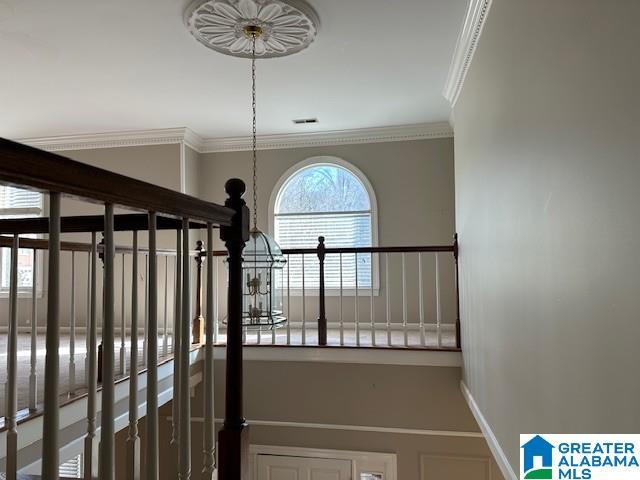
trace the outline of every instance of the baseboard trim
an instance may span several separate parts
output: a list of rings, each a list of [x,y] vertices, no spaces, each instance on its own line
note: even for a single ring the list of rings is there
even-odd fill
[[[465,383],[461,379],[460,386],[463,395],[483,434],[492,453],[505,479],[510,480],[517,480],[517,477],[510,464],[505,454],[486,419],[482,413],[474,398]]]

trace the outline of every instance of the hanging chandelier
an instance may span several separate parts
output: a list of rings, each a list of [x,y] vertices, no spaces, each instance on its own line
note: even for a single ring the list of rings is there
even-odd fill
[[[277,242],[257,227],[257,142],[256,59],[279,57],[299,52],[311,44],[315,37],[319,24],[317,16],[312,8],[303,0],[197,0],[185,11],[185,22],[192,35],[207,47],[224,54],[251,59],[252,129],[253,219],[249,240],[243,252],[243,327],[250,329],[273,329],[284,325],[287,321],[283,309],[283,270],[286,260]]]

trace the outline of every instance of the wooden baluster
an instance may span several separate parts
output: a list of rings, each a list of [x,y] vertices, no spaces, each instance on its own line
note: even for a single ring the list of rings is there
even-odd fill
[[[86,326],[86,335],[88,342],[87,359],[87,433],[84,443],[84,480],[93,480],[96,476],[97,470],[93,462],[94,456],[94,445],[96,434],[96,408],[97,386],[97,287],[96,275],[97,269],[97,244],[96,233],[92,231],[91,238],[91,249],[88,260],[89,280],[87,286],[89,294],[88,302],[89,308]]]
[[[389,277],[389,264],[388,257],[389,255],[386,251],[384,255],[385,261],[385,284],[386,300],[385,304],[386,308],[386,319],[387,341],[387,345],[391,346],[392,342],[391,331],[391,325],[390,321],[391,317],[390,288]]]
[[[148,254],[144,254],[145,263],[144,286],[144,319],[143,342],[143,350],[142,354],[143,364],[146,368],[147,364],[148,340],[147,334],[148,330],[149,310],[149,290],[148,286],[149,268],[149,261]]]
[[[131,277],[132,281],[131,292],[131,316],[130,327],[131,331],[130,358],[130,368],[129,373],[130,377],[129,390],[129,417],[126,461],[126,478],[132,480],[138,480],[140,477],[140,442],[138,428],[138,401],[137,397],[138,389],[138,265],[139,261],[138,240],[138,232],[133,230],[132,247],[132,273]]]
[[[339,253],[339,307],[340,341],[340,345],[343,346],[344,344],[344,336],[343,313],[343,260],[342,253]]]
[[[92,251],[87,251],[87,283],[86,281],[87,288],[86,308],[85,333],[85,384],[89,387],[89,360],[90,342],[89,325],[91,314],[91,290],[92,272],[91,259]]]
[[[52,192],[49,197],[50,208],[49,221],[49,233],[47,312],[46,346],[45,363],[45,378],[43,432],[43,447],[41,477],[50,480],[59,480],[59,409],[58,400],[59,362],[60,314],[59,310],[60,298],[60,193]]]
[[[217,257],[213,257],[214,267],[214,326],[214,344],[217,344],[218,340],[219,330],[219,291],[219,281],[218,277],[219,273],[219,263]],[[210,244],[209,248],[213,249],[213,244]]]
[[[288,319],[286,327],[286,344],[289,345],[291,344],[291,330],[290,325],[292,320],[291,313],[290,277],[290,256],[291,255],[287,254],[287,315]]]
[[[179,444],[180,430],[179,426],[180,410],[180,398],[179,394],[180,382],[180,367],[181,357],[180,353],[181,343],[181,335],[182,329],[181,325],[182,305],[182,249],[181,230],[176,230],[176,252],[175,275],[175,293],[174,291],[175,308],[173,334],[173,356],[174,360],[173,383],[172,420],[172,431],[171,444],[177,447]]]
[[[248,463],[249,448],[248,427],[243,413],[242,330],[243,304],[242,252],[249,237],[249,211],[242,197],[246,189],[241,179],[232,179],[226,182],[225,188],[229,196],[224,205],[235,210],[231,225],[221,227],[221,237],[228,251],[228,314],[226,362],[225,416],[223,426],[218,435],[218,459],[219,463],[218,476],[219,480],[230,480],[249,478]]]
[[[359,297],[358,274],[358,255],[357,251],[354,255],[355,259],[355,289],[354,293],[355,317],[355,327],[356,345],[360,347],[360,336],[359,313]]]
[[[146,433],[146,457],[145,464],[147,480],[158,480],[159,475],[158,428],[158,372],[157,365],[158,347],[157,282],[157,234],[156,229],[157,217],[155,212],[149,212],[148,226],[149,230],[148,279],[149,307],[147,336],[148,340],[147,359],[147,390]],[[186,399],[188,404],[188,396],[181,398]]]
[[[164,257],[165,261],[164,270],[165,275],[164,278],[164,306],[163,329],[163,343],[162,354],[165,358],[168,354],[168,272],[169,268],[168,259],[169,258],[166,254]]]
[[[214,278],[213,235],[213,227],[211,223],[207,223],[206,264],[207,270],[206,293],[205,361],[204,380],[204,429],[203,450],[204,454],[202,476],[202,480],[212,480],[215,467],[214,438],[215,425],[214,414],[214,351],[213,347],[214,337]]]
[[[71,310],[70,315],[70,328],[69,351],[69,396],[74,396],[76,391],[75,370],[75,351],[76,329],[76,316],[75,293],[75,251],[71,251],[71,256],[71,293],[70,306]]]
[[[191,473],[191,453],[190,396],[189,387],[190,373],[190,334],[188,326],[191,315],[190,265],[191,261],[189,250],[189,218],[183,218],[182,236],[183,248],[182,256],[183,260],[182,297],[182,324],[180,354],[181,360],[179,394],[180,400],[180,412],[179,425],[180,429],[179,452],[179,480],[189,480]]]
[[[119,353],[120,365],[119,371],[123,377],[126,373],[126,330],[125,299],[125,255],[124,252],[121,256],[122,263],[121,286],[121,317],[120,332],[121,340]]]
[[[373,272],[373,253],[370,253],[370,312],[371,328],[371,332],[372,346],[376,346],[376,331],[375,322],[374,299],[374,295]]]
[[[319,306],[318,329],[318,345],[327,345],[327,324],[325,300],[325,280],[324,263],[326,254],[325,253],[324,236],[319,236],[318,241],[317,254],[319,262]]]
[[[435,279],[436,301],[436,319],[437,341],[437,345],[439,349],[442,345],[441,320],[441,310],[440,291],[439,258],[438,251],[435,254]]]
[[[302,345],[306,345],[306,307],[305,284],[305,256],[306,255],[302,254],[302,318],[301,337],[301,341]]]
[[[196,266],[195,271],[195,316],[192,323],[192,333],[193,343],[201,344],[204,340],[203,336],[204,334],[204,319],[202,316],[202,268],[203,258],[202,256],[203,242],[199,240],[196,243],[196,253],[194,258]]]
[[[13,235],[13,243],[11,251],[10,285],[9,302],[9,322],[7,370],[7,410],[5,419],[7,431],[6,432],[6,476],[7,480],[17,480],[17,376],[18,324],[17,318],[18,304],[18,266],[19,244],[19,234]]]
[[[459,251],[458,236],[457,233],[454,236],[453,252],[455,265],[455,288],[456,310],[456,322],[455,326],[456,344],[456,348],[461,348],[461,336],[460,313],[460,307],[459,284],[459,261],[458,263]]]
[[[404,342],[404,347],[408,346],[408,327],[407,323],[408,319],[407,303],[406,280],[406,255],[403,251],[402,256],[402,305],[403,319],[402,326],[403,324]]]
[[[37,251],[34,247],[33,252],[32,286],[31,311],[31,322],[30,326],[31,330],[30,361],[29,390],[29,409],[35,412],[37,405],[37,323],[37,282],[38,272]]]
[[[114,270],[115,256],[114,229],[114,209],[113,204],[105,203],[104,262],[104,315],[102,333],[102,359],[102,394],[100,460],[100,480],[114,480],[115,466],[115,454],[114,443],[115,439],[114,422],[115,418],[114,405],[115,382],[114,367],[115,360],[114,356],[115,338],[115,274]]]
[[[420,344],[424,347],[426,343],[425,335],[424,314],[424,302],[423,281],[422,258],[422,254],[420,251],[418,254],[418,277],[419,299],[419,317],[420,339]]]

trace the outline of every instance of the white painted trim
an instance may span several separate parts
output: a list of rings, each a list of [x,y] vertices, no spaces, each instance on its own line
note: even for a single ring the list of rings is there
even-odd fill
[[[258,136],[257,141],[259,150],[282,149],[372,143],[403,141],[453,137],[453,131],[447,121],[436,123],[425,123],[409,125],[354,129],[305,133],[294,133],[275,135],[266,135]],[[205,140],[202,146],[201,153],[247,151],[251,149],[251,137],[245,137],[231,137]]]
[[[484,438],[482,432],[438,430],[398,428],[392,427],[372,426],[316,423],[263,420],[250,419],[246,421],[251,425],[262,426],[269,426],[287,428],[306,428],[330,430],[352,431],[394,434],[447,437]],[[204,417],[192,417],[192,422],[199,423],[204,423]],[[215,418],[216,423],[223,423],[223,418]]]
[[[470,0],[463,25],[459,35],[443,92],[444,97],[454,106],[462,89],[465,78],[470,65],[493,0]]]
[[[186,177],[187,173],[186,160],[186,147],[184,141],[180,141],[179,144],[180,152],[179,165],[180,173],[179,171],[180,179],[180,193],[186,193]]]
[[[192,141],[197,135],[185,127],[177,128],[119,131],[72,135],[17,139],[18,142],[49,151],[78,150],[153,145],[176,144],[181,143],[188,138]]]
[[[517,480],[517,477],[506,457],[506,456],[490,426],[465,383],[461,379],[460,386],[463,395],[482,432],[493,455],[495,460],[499,467],[505,479],[510,480]]]
[[[359,364],[390,365],[450,367],[459,368],[462,364],[462,358],[461,353],[456,351],[412,350],[378,348],[334,347],[288,346],[284,345],[278,346],[261,346],[243,345],[243,360],[249,361],[317,362]],[[219,360],[226,360],[226,347],[217,345],[214,349],[214,359]]]
[[[236,137],[204,138],[187,127],[174,128],[102,132],[98,133],[26,138],[16,139],[16,141],[48,151],[78,150],[153,145],[176,144],[182,143],[200,153],[247,151],[251,150],[251,140],[249,136]],[[257,136],[259,150],[297,148],[340,145],[403,141],[453,137],[453,131],[448,122],[438,122],[407,125],[306,133],[295,133]]]
[[[250,445],[250,456],[251,454],[254,473],[254,478],[258,478],[258,469],[257,455],[267,455],[297,457],[308,458],[320,458],[352,461],[352,479],[359,479],[361,473],[368,472],[378,472],[382,471],[385,480],[397,480],[397,455],[390,453],[367,452],[355,451],[283,446],[261,445]]]

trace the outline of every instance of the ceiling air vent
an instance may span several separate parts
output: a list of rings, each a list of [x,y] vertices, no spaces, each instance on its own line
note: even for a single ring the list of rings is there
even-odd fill
[[[301,125],[302,124],[313,124],[318,123],[318,119],[316,118],[308,118],[304,119],[294,119],[293,122],[295,124]]]

